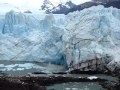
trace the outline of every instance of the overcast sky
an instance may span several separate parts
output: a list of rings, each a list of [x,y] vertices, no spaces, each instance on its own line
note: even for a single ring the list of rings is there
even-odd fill
[[[33,7],[31,8],[35,7],[33,8],[39,8],[41,5],[43,1],[44,0],[0,0],[0,2],[9,3],[16,6],[21,7]],[[78,4],[83,3],[87,1],[91,1],[89,0],[71,0],[73,3]],[[57,4],[61,1],[59,0],[49,0],[55,5]],[[66,2],[68,0],[61,0],[63,2]]]

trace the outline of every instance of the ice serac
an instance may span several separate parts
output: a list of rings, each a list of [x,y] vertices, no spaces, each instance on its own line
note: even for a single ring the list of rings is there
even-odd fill
[[[22,14],[24,13],[11,11],[9,12],[5,15],[5,17],[4,24],[2,32],[5,34],[6,33],[10,33],[14,35],[15,36],[20,36],[22,34],[32,31],[34,29],[38,29],[39,27],[39,23],[36,18],[33,17],[33,16]]]
[[[103,63],[104,64],[112,70],[116,69],[114,68],[120,65],[120,10],[112,7],[108,8],[104,8],[103,6],[95,6],[97,7],[92,7],[79,12],[77,11],[73,13],[68,14],[67,17],[67,24],[64,36],[63,37],[63,41],[64,41],[66,45],[65,50],[66,59],[69,66],[77,69],[78,68],[82,70],[89,69],[91,66],[91,69],[95,69],[97,64],[98,66]],[[96,61],[97,60],[99,61]]]
[[[8,12],[5,16],[5,18],[2,32],[5,34],[6,33],[10,33],[14,35],[12,36],[20,36],[21,34],[23,35],[24,33],[28,33],[33,31],[37,31],[37,30],[45,32],[43,31],[50,31],[52,27],[62,27],[64,26],[64,17],[66,16],[62,15],[55,15],[55,16],[51,14],[50,15],[42,14],[35,15],[33,14],[34,15],[29,14],[25,14],[21,12],[17,12],[12,11]],[[55,17],[57,18],[54,18]],[[59,26],[58,25],[59,23]]]
[[[62,64],[64,64],[64,60],[61,61],[61,58],[63,58],[62,49],[62,38],[64,26],[65,16],[63,15],[54,15],[50,14],[50,15],[43,14],[39,16],[38,15],[26,14],[19,12],[9,11],[5,16],[5,18],[2,18],[3,22],[3,27],[0,29],[2,29],[0,41],[1,42],[0,47],[0,59],[3,60],[7,60],[26,61],[31,61],[46,62],[50,62],[54,63],[59,64],[62,62]]]

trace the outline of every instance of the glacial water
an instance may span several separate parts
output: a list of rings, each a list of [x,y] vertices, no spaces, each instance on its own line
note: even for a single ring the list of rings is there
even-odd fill
[[[106,90],[103,88],[101,88],[103,87],[96,82],[78,82],[80,83],[76,82],[72,82],[70,83],[56,84],[52,86],[47,87],[47,90]]]
[[[0,75],[3,76],[5,75],[10,76],[25,76],[29,74],[29,73],[38,72],[46,73],[51,74],[53,72],[59,72],[67,70],[62,66],[50,64],[44,63],[33,62],[29,62],[23,61],[24,62],[20,61],[0,61],[0,73],[1,71]]]
[[[103,86],[98,83],[100,82],[69,82],[69,83],[55,84],[47,87],[47,90],[105,90],[107,89],[103,88]],[[119,83],[119,79],[117,77],[109,76],[111,75],[97,74],[92,75],[84,74],[68,74],[70,75],[65,75],[63,76],[77,77],[97,77],[101,79],[107,80],[109,83]]]
[[[67,70],[64,67],[56,65],[44,63],[32,62],[27,62],[11,61],[0,61],[0,72],[1,70],[0,76],[21,76],[32,75],[36,77],[39,76],[44,77],[42,76],[46,77],[45,76],[47,77],[52,76],[56,76],[73,77],[84,77],[82,78],[87,77],[97,77],[101,79],[104,79],[110,82],[113,82],[118,83],[119,79],[117,77],[109,76],[111,75],[97,74],[90,75],[88,74],[61,74],[63,75],[59,74],[52,74],[52,72],[61,72]],[[49,86],[45,87],[48,89],[46,90],[106,90],[97,82],[70,82],[68,83],[56,84]],[[34,72],[40,72],[49,73],[47,74],[29,74]]]

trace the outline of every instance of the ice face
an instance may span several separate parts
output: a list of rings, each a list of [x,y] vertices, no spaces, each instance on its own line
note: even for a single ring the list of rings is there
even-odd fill
[[[41,14],[36,15],[32,14],[26,14],[19,12],[10,11],[5,15],[5,19],[4,17],[0,20],[1,22],[1,36],[0,40],[1,44],[0,56],[1,60],[12,60],[29,61],[48,62],[50,62],[58,64],[64,64],[65,61],[60,59],[64,57],[63,56],[62,51],[63,53],[62,46],[62,37],[64,30],[65,22],[65,16],[63,15],[55,15],[49,14],[51,15]],[[41,16],[38,16],[39,15]]]
[[[37,62],[45,61],[54,63],[59,64],[66,64],[66,60],[69,66],[72,61],[73,65],[86,60],[95,59],[96,57],[100,58],[109,56],[111,58],[107,58],[103,59],[107,62],[107,65],[113,68],[115,63],[119,64],[120,50],[120,10],[112,7],[108,8],[104,8],[103,6],[95,6],[97,7],[93,7],[79,11],[74,12],[67,15],[37,14],[39,15],[33,14],[24,14],[20,12],[17,13],[13,11],[8,12],[5,16],[5,19],[4,17],[0,19],[1,38],[0,39],[0,59],[3,60],[11,60],[32,61],[39,61]]]
[[[108,65],[112,64],[114,62],[118,62],[117,64],[119,64],[119,60],[120,53],[119,48],[120,50],[120,38],[119,40],[120,32],[120,10],[111,7],[109,8],[105,8],[102,6],[98,6],[96,7],[92,7],[88,9],[83,10],[79,12],[70,13],[67,17],[68,17],[67,22],[68,20],[65,33],[63,37],[63,41],[65,41],[67,46],[65,52],[67,60],[67,62],[70,66],[71,62],[76,65],[79,62],[83,62],[87,60],[91,60],[96,58],[94,57],[100,58],[105,56],[109,56],[112,58],[108,60],[109,64]],[[107,60],[106,58],[105,60]]]

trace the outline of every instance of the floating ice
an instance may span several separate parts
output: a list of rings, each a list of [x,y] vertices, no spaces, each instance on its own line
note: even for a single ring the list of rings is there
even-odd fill
[[[95,76],[89,76],[91,77],[86,77],[91,80],[99,78]]]

